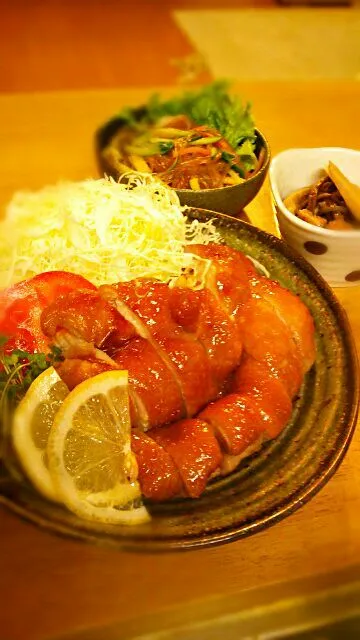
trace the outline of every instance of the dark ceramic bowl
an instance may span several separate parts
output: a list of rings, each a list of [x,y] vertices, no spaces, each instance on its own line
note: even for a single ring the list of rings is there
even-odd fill
[[[358,374],[355,350],[346,316],[330,288],[313,268],[281,240],[239,220],[211,212],[192,210],[189,217],[205,220],[213,218],[224,241],[229,245],[251,256],[263,264],[273,278],[298,295],[308,307],[315,319],[317,352],[315,364],[307,375],[294,406],[290,422],[277,438],[263,446],[259,452],[244,460],[230,476],[212,481],[198,500],[182,499],[148,505],[153,519],[147,524],[129,527],[96,524],[82,520],[59,505],[48,502],[36,493],[25,479],[0,464],[0,502],[20,515],[53,532],[72,536],[84,540],[127,550],[152,551],[200,547],[223,543],[256,533],[291,514],[312,497],[333,475],[345,454],[356,424],[358,399]]]
[[[237,215],[253,200],[259,191],[264,181],[269,168],[270,158],[270,150],[266,139],[260,131],[256,129],[256,145],[255,152],[257,156],[264,147],[265,157],[261,169],[252,177],[238,185],[195,191],[188,189],[176,190],[181,204],[196,208],[200,208],[232,215]],[[98,129],[95,135],[95,150],[100,175],[106,174],[118,180],[119,174],[109,162],[102,156],[102,152],[116,132],[126,124],[122,118],[117,116]],[[140,108],[133,111],[135,118],[141,118],[145,113],[145,108]]]

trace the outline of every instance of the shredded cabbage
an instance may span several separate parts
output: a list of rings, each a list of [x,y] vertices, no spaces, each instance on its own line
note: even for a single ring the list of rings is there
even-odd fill
[[[85,277],[96,285],[129,280],[139,277],[151,277],[166,281],[178,276],[194,257],[184,252],[184,244],[218,242],[220,238],[212,222],[188,221],[183,213],[177,194],[151,175],[145,174],[130,174],[127,183],[118,183],[110,178],[64,183],[45,187],[38,192],[17,192],[8,206],[5,219],[0,224],[0,286],[6,286],[45,271],[56,270],[72,271]]]

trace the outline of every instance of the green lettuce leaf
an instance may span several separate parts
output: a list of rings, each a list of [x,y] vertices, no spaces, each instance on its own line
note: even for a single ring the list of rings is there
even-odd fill
[[[206,125],[219,131],[239,155],[244,156],[247,168],[250,169],[254,166],[256,158],[254,153],[256,138],[254,123],[251,112],[251,107],[249,103],[243,104],[239,98],[229,93],[230,82],[224,80],[218,80],[195,91],[187,91],[164,102],[158,94],[153,95],[146,106],[147,114],[146,118],[150,122],[154,122],[164,116],[186,115],[199,125]],[[118,115],[125,119],[129,124],[133,124],[131,110],[127,107]]]

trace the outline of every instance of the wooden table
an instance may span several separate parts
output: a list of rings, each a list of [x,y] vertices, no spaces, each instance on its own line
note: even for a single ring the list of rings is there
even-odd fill
[[[344,571],[339,581],[359,578],[360,544],[360,434],[356,433],[346,458],[337,474],[313,500],[292,516],[267,531],[250,538],[222,547],[182,554],[136,555],[121,553],[55,537],[21,520],[4,510],[0,510],[0,637],[9,640],[38,640],[52,637],[81,628],[120,623],[122,631],[116,638],[132,637],[129,630],[150,629],[241,609],[253,593],[253,602],[271,600],[279,590],[294,595],[339,582],[333,572]],[[96,176],[91,136],[99,124],[125,104],[141,104],[148,94],[146,89],[41,94],[7,95],[0,97],[1,182],[0,187],[0,204],[4,204],[15,189],[34,188],[59,179],[79,179]],[[237,87],[238,93],[252,100],[258,126],[267,134],[273,153],[292,146],[346,146],[360,149],[360,83],[276,84],[272,83],[254,84],[248,83]],[[268,185],[265,185],[258,197],[248,208],[247,212],[252,222],[270,231],[275,229],[271,211]],[[360,288],[335,290],[349,316],[358,347],[360,347]],[[170,637],[206,638],[205,632],[201,635],[182,635]],[[104,639],[114,637],[109,634],[95,636]],[[83,638],[93,637],[88,630]]]

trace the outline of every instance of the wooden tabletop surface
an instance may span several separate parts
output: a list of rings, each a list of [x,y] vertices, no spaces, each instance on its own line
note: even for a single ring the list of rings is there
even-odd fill
[[[337,474],[314,499],[293,515],[270,529],[253,537],[221,547],[182,554],[142,555],[122,553],[56,537],[19,519],[4,509],[0,509],[0,637],[9,640],[41,640],[79,629],[118,622],[122,623],[176,607],[185,613],[207,603],[240,597],[245,590],[289,583],[293,580],[307,577],[310,581],[338,570],[353,567],[356,573],[360,556],[360,435],[358,431]],[[130,88],[125,90],[113,90],[39,94],[4,95],[0,97],[0,206],[4,205],[15,189],[35,188],[60,179],[78,179],[97,176],[91,139],[95,128],[125,104],[142,104],[150,90]],[[292,146],[344,146],[360,149],[359,109],[360,101],[360,83],[277,84],[268,82],[261,84],[248,83],[237,86],[238,93],[252,100],[257,124],[268,136],[273,153]],[[247,211],[252,222],[271,232],[275,229],[270,204],[269,189],[267,183]],[[347,313],[360,349],[360,287],[335,290]]]

